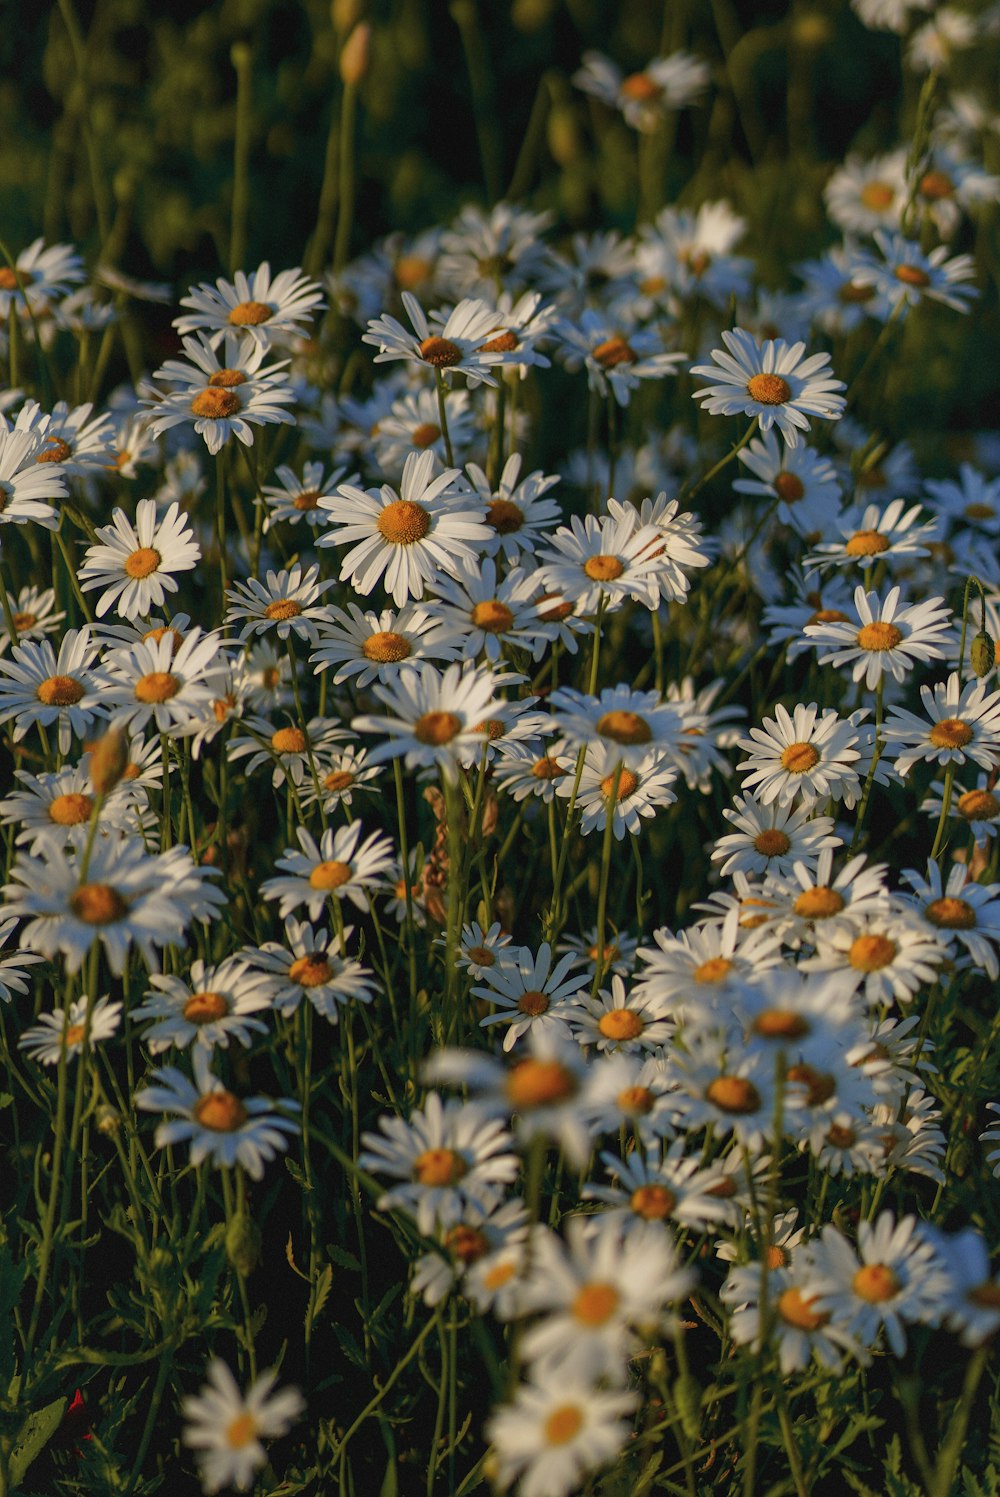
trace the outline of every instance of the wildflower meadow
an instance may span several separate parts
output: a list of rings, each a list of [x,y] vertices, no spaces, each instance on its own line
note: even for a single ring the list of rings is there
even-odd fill
[[[1000,7],[992,0],[510,0],[183,0],[56,0],[4,26],[0,201],[0,1496],[637,1497],[1000,1497],[1000,394]]]

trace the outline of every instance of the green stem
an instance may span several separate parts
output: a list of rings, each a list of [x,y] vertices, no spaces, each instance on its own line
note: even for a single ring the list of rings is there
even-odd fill
[[[934,1483],[928,1497],[949,1497],[954,1489],[954,1479],[978,1388],[991,1348],[988,1342],[975,1350],[968,1364],[959,1401],[954,1412],[945,1441],[939,1453],[934,1472]]]
[[[231,275],[242,268],[246,252],[249,199],[249,148],[252,113],[252,55],[250,47],[245,42],[237,42],[232,47],[230,55],[237,82],[234,148],[234,179],[231,209],[231,223],[229,265]]]
[[[692,489],[682,485],[679,497],[688,500],[692,499],[747,446],[759,426],[756,417],[751,423],[740,439],[725,456],[718,460],[697,482]]]
[[[441,429],[444,442],[447,462],[449,469],[454,467],[454,455],[447,421],[446,402],[446,384],[444,376],[441,370],[436,370],[436,383]]]
[[[341,104],[339,139],[339,168],[337,224],[333,264],[334,272],[340,272],[348,262],[353,221],[356,190],[355,183],[355,146],[358,85],[345,82]]]
[[[611,861],[611,854],[614,838],[614,816],[622,774],[625,767],[620,759],[614,771],[612,785],[606,801],[605,813],[606,819],[604,830],[598,899],[595,966],[591,992],[592,999],[596,999],[606,965],[605,942],[607,899]]]

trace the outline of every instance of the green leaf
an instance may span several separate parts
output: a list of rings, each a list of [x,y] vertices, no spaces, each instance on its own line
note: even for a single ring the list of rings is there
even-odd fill
[[[11,1454],[9,1469],[11,1484],[15,1487],[20,1483],[30,1466],[44,1448],[60,1426],[67,1404],[67,1397],[60,1397],[40,1410],[30,1413],[22,1426]]]
[[[307,1336],[319,1316],[329,1296],[332,1286],[332,1267],[327,1265],[316,1277],[311,1283],[309,1298],[305,1315],[305,1328]]]

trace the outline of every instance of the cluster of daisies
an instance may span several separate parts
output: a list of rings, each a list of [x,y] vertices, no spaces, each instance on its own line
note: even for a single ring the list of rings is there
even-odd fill
[[[940,1327],[976,1347],[1000,1328],[1000,1290],[979,1232],[942,1233],[917,1215],[923,1183],[947,1188],[954,1128],[937,1098],[932,998],[999,977],[1000,704],[991,637],[1000,632],[1000,450],[983,438],[957,467],[924,477],[912,447],[861,425],[834,370],[849,337],[885,338],[929,302],[961,315],[978,295],[975,262],[951,243],[1000,188],[979,160],[992,120],[955,93],[924,151],[850,160],[827,183],[826,209],[843,242],[796,270],[799,290],[764,290],[740,245],[748,225],[729,202],[665,208],[633,236],[601,231],[553,243],[551,216],[504,203],[408,239],[394,234],[321,286],[298,268],[200,284],[181,300],[178,356],[102,405],[0,396],[0,717],[18,766],[0,804],[9,860],[0,915],[0,996],[11,1003],[19,1060],[57,1069],[62,1096],[69,1068],[144,1053],[125,1127],[155,1114],[154,1146],[254,1182],[303,1134],[302,1095],[248,1095],[238,1057],[288,1041],[290,1021],[365,1022],[413,1039],[418,956],[435,1053],[406,1057],[421,1100],[364,1132],[354,1167],[381,1181],[377,1208],[406,1219],[415,1244],[410,1290],[432,1309],[461,1294],[475,1313],[509,1324],[514,1391],[486,1420],[497,1482],[530,1497],[562,1497],[628,1445],[641,1399],[634,1369],[654,1344],[684,1350],[683,1302],[701,1296],[731,1339],[792,1372],[904,1355],[908,1325]],[[72,247],[36,242],[0,273],[0,309],[38,364],[164,289],[85,267]],[[205,1491],[247,1487],[305,1405],[268,1372],[244,1392],[220,1358],[183,1408]],[[650,830],[705,815],[721,811],[700,872],[716,880],[687,922],[628,931],[610,870],[628,842],[640,897]],[[708,65],[682,52],[628,76],[593,52],[575,82],[641,133],[708,94]],[[525,465],[547,369],[556,362],[620,439],[569,453],[558,473]],[[931,855],[899,874],[861,850],[880,796],[906,799]],[[507,870],[482,853],[492,835],[516,862],[519,831],[552,877],[541,922],[508,920]],[[914,68],[955,13],[909,0],[856,0],[863,22],[907,33]],[[733,697],[764,658],[808,673],[803,699],[747,713]],[[357,323],[371,378],[333,387],[321,320],[331,307]],[[641,446],[629,443],[630,406],[677,392],[670,420]],[[243,801],[274,801],[279,832],[246,859]],[[545,1164],[561,1157],[581,1189],[540,1210]],[[414,842],[407,774],[436,810],[433,843]],[[703,482],[738,506],[711,534],[696,510]],[[600,864],[593,924],[571,850]],[[861,1194],[867,1213],[854,1231],[824,1203]],[[1000,1162],[1000,1126],[982,1132],[986,1164]],[[735,663],[731,681],[702,669],[720,651]],[[642,662],[628,683],[602,684],[628,658]],[[737,418],[728,459],[717,417]]]

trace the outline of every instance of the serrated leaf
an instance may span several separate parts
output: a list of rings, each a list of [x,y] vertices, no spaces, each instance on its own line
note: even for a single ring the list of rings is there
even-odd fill
[[[361,1268],[359,1260],[351,1253],[335,1244],[327,1244],[326,1252],[332,1263],[355,1272],[360,1272]]]
[[[334,1333],[346,1357],[358,1366],[367,1369],[368,1361],[363,1351],[352,1332],[346,1326],[339,1324],[334,1324]]]
[[[310,1293],[305,1315],[305,1329],[307,1336],[321,1312],[331,1292],[333,1275],[331,1266],[327,1265],[315,1278],[310,1287]]]
[[[289,1234],[285,1250],[286,1258],[294,1273],[304,1281],[309,1282],[308,1276],[296,1265],[294,1258],[293,1241],[291,1232]]]
[[[11,1485],[17,1488],[30,1466],[59,1428],[67,1405],[67,1400],[65,1396],[29,1414],[19,1432],[10,1459],[9,1470]]]

